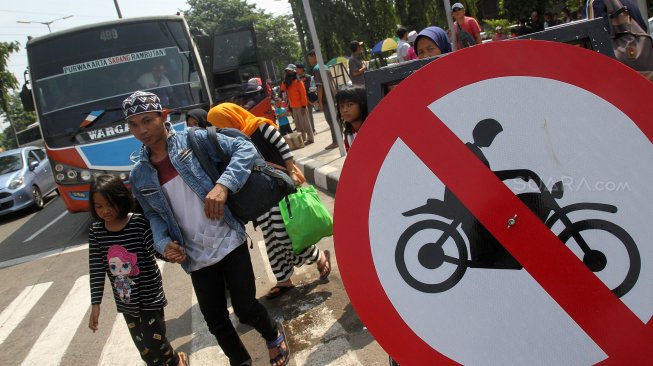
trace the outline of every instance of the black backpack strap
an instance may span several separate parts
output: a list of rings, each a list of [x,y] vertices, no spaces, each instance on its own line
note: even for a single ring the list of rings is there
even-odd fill
[[[214,149],[222,161],[228,164],[230,160],[230,158],[224,151],[219,144],[217,134],[217,130],[215,126],[208,126],[207,129],[208,139],[210,144]]]
[[[218,169],[211,162],[207,152],[200,146],[196,135],[197,127],[191,127],[188,131],[189,144],[195,156],[198,160],[203,169],[209,176],[213,182],[217,182],[220,176]],[[217,136],[214,136],[215,141],[215,145],[219,146],[217,143]],[[225,154],[220,148],[220,153]],[[210,134],[209,135],[209,141],[211,141]]]

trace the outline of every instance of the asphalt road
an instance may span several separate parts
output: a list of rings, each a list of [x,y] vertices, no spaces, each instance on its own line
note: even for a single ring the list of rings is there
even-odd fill
[[[89,309],[87,231],[91,221],[86,213],[69,214],[58,196],[50,195],[45,209],[38,211],[29,210],[0,218],[0,343],[0,364],[19,365],[136,365],[141,364],[122,317],[116,313],[109,286],[105,286],[99,332],[93,333],[87,328]],[[332,256],[333,269],[328,281],[320,281],[315,265],[297,268],[293,279],[298,287],[280,298],[268,301],[263,298],[268,289],[274,285],[274,278],[269,268],[260,230],[254,230],[249,224],[248,231],[254,245],[250,251],[257,280],[257,295],[275,319],[283,321],[292,353],[290,365],[387,365],[387,356],[367,331],[352,308],[339,276],[336,257]],[[175,348],[190,353],[192,365],[229,365],[204,323],[193,293],[190,278],[178,265],[162,262],[164,286],[169,303],[166,309],[168,336]],[[269,365],[266,348],[262,339],[252,328],[242,325],[233,317],[234,322],[254,360],[254,365]],[[333,238],[325,238],[318,245],[333,252]],[[333,211],[333,197],[320,193],[326,207]]]

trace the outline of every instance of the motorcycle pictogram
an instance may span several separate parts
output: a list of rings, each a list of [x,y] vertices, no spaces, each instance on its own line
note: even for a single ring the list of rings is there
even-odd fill
[[[444,195],[444,200],[428,199],[425,205],[404,212],[403,216],[433,215],[439,218],[421,220],[409,226],[399,237],[395,251],[395,263],[402,278],[409,285],[419,291],[427,293],[439,293],[453,288],[463,277],[468,268],[507,269],[519,270],[523,268],[515,259],[447,188]],[[599,218],[592,218],[574,221],[569,217],[570,213],[580,211],[598,211],[614,213],[618,210],[616,206],[608,204],[585,202],[561,206],[556,202],[564,196],[564,184],[557,181],[550,190],[538,175],[527,169],[493,171],[497,177],[502,180],[518,178],[536,183],[540,192],[521,193],[516,195],[550,229],[557,223],[562,223],[563,229],[557,236],[565,244],[578,246],[582,252],[582,262],[593,272],[603,271],[611,263],[603,252],[595,248],[597,243],[590,243],[585,239],[591,231],[603,232],[601,245],[609,244],[624,249],[628,259],[628,267],[625,274],[611,290],[616,296],[621,297],[630,291],[636,283],[641,269],[641,259],[636,243],[627,231],[615,223]],[[444,278],[431,283],[411,274],[406,262],[407,248],[413,236],[421,240],[422,232],[429,233],[433,231],[441,233],[432,242],[418,243],[417,261],[424,269],[433,270],[447,268]],[[487,119],[478,122],[473,131],[474,142],[465,144],[489,168],[489,163],[479,148],[489,147],[494,139],[503,129],[497,120]],[[446,243],[453,243],[454,250],[445,250]],[[461,232],[468,238],[470,259],[465,241]]]

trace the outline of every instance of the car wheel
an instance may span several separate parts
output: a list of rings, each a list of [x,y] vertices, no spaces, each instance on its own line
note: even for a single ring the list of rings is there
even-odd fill
[[[32,188],[33,202],[36,208],[41,210],[44,206],[44,199],[42,194],[40,190],[37,186],[33,186]]]

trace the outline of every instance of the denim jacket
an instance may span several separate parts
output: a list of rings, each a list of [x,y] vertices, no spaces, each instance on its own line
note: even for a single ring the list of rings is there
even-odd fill
[[[218,133],[218,142],[227,155],[231,157],[229,164],[216,182],[212,182],[193,153],[188,143],[187,131],[177,132],[167,123],[168,132],[167,143],[169,157],[172,164],[185,183],[203,200],[216,183],[222,184],[228,188],[231,193],[239,191],[247,180],[251,171],[251,167],[263,165],[263,161],[252,143],[243,138],[232,138]],[[149,162],[149,149],[143,146],[141,150],[140,159],[132,169],[130,179],[132,190],[150,223],[155,248],[158,252],[163,253],[166,245],[173,240],[184,246],[184,240],[169,203],[164,194],[159,181],[156,168]],[[223,162],[210,146],[205,130],[197,130],[197,137],[199,144],[209,152],[209,157],[216,163]],[[244,237],[245,231],[243,223],[233,216],[226,205],[224,219],[227,225]],[[188,262],[181,265],[187,272]],[[196,208],[203,211],[203,207]]]

